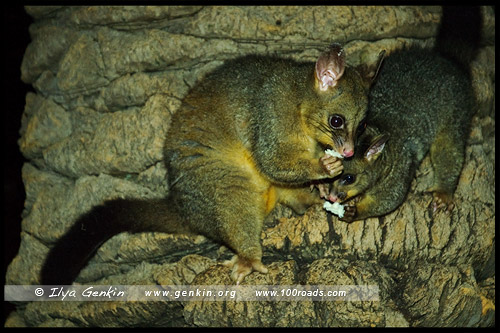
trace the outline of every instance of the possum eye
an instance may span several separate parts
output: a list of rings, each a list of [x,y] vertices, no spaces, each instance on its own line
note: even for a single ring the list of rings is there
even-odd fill
[[[340,181],[342,185],[349,185],[355,182],[356,177],[355,176],[350,174],[343,175]]]
[[[344,122],[344,120],[341,116],[337,115],[332,115],[334,116],[330,116],[329,121],[330,126],[334,129],[339,129],[343,128]]]

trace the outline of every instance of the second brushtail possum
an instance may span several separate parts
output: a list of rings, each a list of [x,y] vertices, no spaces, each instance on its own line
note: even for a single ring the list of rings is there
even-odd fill
[[[480,38],[481,20],[480,8],[445,8],[435,49],[412,47],[395,52],[386,58],[370,93],[369,105],[368,126],[364,134],[360,137],[356,154],[351,160],[344,162],[344,174],[334,183],[331,200],[346,203],[343,221],[359,220],[374,216],[381,216],[394,210],[403,202],[416,171],[424,157],[429,151],[434,174],[434,184],[427,191],[433,192],[435,208],[453,208],[452,198],[463,165],[466,140],[468,136],[470,120],[476,109],[468,66],[475,56]]]
[[[301,62],[270,56],[248,56],[228,61],[197,84],[184,99],[181,108],[174,114],[165,142],[164,156],[168,173],[169,194],[167,198],[153,201],[122,199],[108,201],[80,217],[72,228],[52,248],[42,270],[42,284],[69,284],[101,244],[113,235],[122,232],[158,231],[169,233],[191,233],[204,235],[231,248],[237,254],[228,264],[232,269],[232,278],[238,283],[253,270],[268,272],[262,261],[262,252],[260,238],[264,219],[278,202],[287,205],[302,214],[309,205],[322,202],[318,194],[310,192],[309,183],[339,176],[343,168],[341,160],[324,153],[324,149],[333,149],[346,158],[353,155],[355,138],[364,127],[370,80],[353,68],[346,66],[344,49],[338,44],[333,44],[314,62]]]

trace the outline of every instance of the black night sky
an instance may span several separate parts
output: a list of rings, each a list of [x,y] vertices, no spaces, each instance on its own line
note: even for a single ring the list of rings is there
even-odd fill
[[[18,252],[20,243],[21,215],[24,206],[25,194],[21,176],[21,169],[24,161],[17,144],[22,113],[24,108],[26,93],[32,89],[30,85],[25,84],[20,80],[21,75],[20,68],[23,56],[30,39],[28,28],[33,19],[27,14],[21,5],[13,5],[7,6],[3,5],[3,35],[6,40],[3,48],[4,58],[4,72],[3,77],[4,85],[3,129],[4,141],[3,160],[3,173],[4,189],[3,193],[4,247],[4,260],[2,277],[5,283],[5,274],[8,265]],[[15,308],[12,304],[4,301],[4,317]]]

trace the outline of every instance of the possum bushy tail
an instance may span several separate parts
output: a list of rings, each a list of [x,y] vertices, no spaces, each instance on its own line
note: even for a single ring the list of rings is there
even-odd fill
[[[67,233],[61,237],[50,251],[41,271],[41,284],[48,285],[68,285],[72,283],[80,271],[94,254],[101,244],[116,234],[123,232],[159,231],[170,233],[177,233],[188,232],[169,203],[169,199],[152,200],[116,199],[104,202],[103,204],[93,208],[87,213],[79,217],[75,224],[71,227]]]
[[[441,55],[454,61],[459,64],[466,70],[470,69],[470,64],[474,59],[477,54],[477,50],[480,46],[481,38],[482,21],[481,8],[477,6],[443,6],[441,22],[438,34],[436,38],[436,49]]]

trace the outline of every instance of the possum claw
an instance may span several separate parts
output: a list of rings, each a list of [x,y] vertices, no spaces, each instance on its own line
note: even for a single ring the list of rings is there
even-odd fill
[[[434,199],[432,204],[433,208],[433,213],[437,212],[439,210],[443,210],[447,213],[449,213],[453,210],[454,206],[453,199],[452,201],[452,196],[447,193],[439,192],[434,192],[433,195]]]

